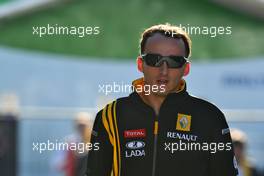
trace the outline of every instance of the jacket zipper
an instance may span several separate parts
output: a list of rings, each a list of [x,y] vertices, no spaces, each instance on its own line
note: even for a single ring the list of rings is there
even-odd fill
[[[157,136],[158,132],[158,121],[155,121],[154,126],[154,142],[153,155],[153,159],[152,172],[152,176],[155,176],[156,172],[156,164],[157,150],[157,144],[158,134]]]

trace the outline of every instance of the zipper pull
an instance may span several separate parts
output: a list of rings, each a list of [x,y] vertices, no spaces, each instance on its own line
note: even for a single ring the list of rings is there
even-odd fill
[[[158,121],[155,121],[154,126],[154,135],[157,135],[158,133]]]

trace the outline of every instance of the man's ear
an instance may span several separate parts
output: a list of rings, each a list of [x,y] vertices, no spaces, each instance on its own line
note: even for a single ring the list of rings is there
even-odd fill
[[[138,56],[137,59],[137,67],[140,72],[143,72],[143,61],[141,56]]]
[[[189,74],[190,70],[190,62],[187,62],[184,69],[184,75],[182,76],[187,76]]]

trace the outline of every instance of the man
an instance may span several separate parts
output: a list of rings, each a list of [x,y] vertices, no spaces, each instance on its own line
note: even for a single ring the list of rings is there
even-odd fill
[[[237,175],[237,171],[233,163],[234,159],[230,135],[227,123],[223,114],[219,109],[210,103],[195,97],[189,95],[186,90],[186,84],[182,76],[188,75],[190,68],[190,62],[186,59],[190,56],[191,50],[191,41],[188,35],[178,27],[167,24],[152,26],[144,31],[140,43],[140,48],[141,54],[137,59],[138,70],[143,73],[144,77],[133,82],[133,84],[136,90],[143,90],[139,87],[149,86],[153,88],[149,95],[141,91],[135,91],[127,97],[121,98],[109,104],[97,114],[94,125],[92,135],[92,143],[99,143],[100,149],[89,153],[87,172],[87,176],[167,176],[174,175],[195,176],[233,176]],[[221,145],[219,150],[215,150],[217,144]]]
[[[231,136],[233,143],[234,149],[234,153],[237,160],[239,173],[239,176],[258,176],[260,175],[254,165],[247,156],[246,154],[247,144],[247,135],[242,131],[238,129],[231,129]]]
[[[57,153],[56,154],[52,162],[52,166],[53,164],[57,170],[63,171],[65,176],[83,176],[86,171],[86,161],[88,154],[88,149],[85,147],[79,147],[90,143],[91,129],[91,119],[90,121],[91,116],[89,113],[85,112],[80,112],[78,113],[77,113],[74,119],[74,124],[75,132],[65,137],[65,141],[69,147],[71,149],[69,150],[62,150]]]

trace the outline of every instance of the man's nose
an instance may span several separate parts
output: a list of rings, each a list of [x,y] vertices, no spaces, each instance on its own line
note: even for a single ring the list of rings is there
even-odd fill
[[[162,75],[167,75],[168,73],[168,63],[166,61],[162,61],[164,62],[160,65],[160,70]]]

